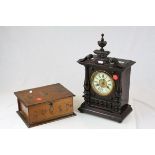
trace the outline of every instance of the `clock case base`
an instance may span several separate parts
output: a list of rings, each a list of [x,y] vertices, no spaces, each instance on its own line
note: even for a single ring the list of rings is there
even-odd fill
[[[132,110],[132,109],[131,105],[127,104],[123,107],[121,113],[116,112],[115,114],[115,112],[111,112],[106,110],[92,107],[88,104],[85,103],[85,102],[77,109],[82,113],[86,113],[91,114],[105,118],[121,123],[124,119]]]

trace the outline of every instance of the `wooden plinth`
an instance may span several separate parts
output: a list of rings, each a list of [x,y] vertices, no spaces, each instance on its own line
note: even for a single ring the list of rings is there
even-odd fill
[[[132,111],[132,109],[131,105],[126,105],[126,106],[121,113],[117,113],[108,111],[102,109],[96,108],[89,106],[89,104],[87,104],[83,103],[79,108],[78,110],[83,113],[86,113],[91,114],[105,118],[121,123],[126,116]]]

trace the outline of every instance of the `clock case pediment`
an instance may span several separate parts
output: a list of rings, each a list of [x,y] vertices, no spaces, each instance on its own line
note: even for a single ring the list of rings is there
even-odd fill
[[[135,62],[131,60],[127,60],[123,59],[108,57],[108,56],[110,52],[106,51],[102,48],[106,45],[106,41],[103,38],[103,33],[101,39],[98,43],[101,48],[100,50],[96,50],[94,51],[95,55],[91,54],[88,55],[82,59],[78,59],[78,63],[84,66],[85,66],[85,73],[84,90],[84,94],[83,96],[85,101],[84,102],[79,109],[81,111],[85,106],[94,108],[99,110],[99,111],[103,109],[103,110],[108,111],[113,113],[117,113],[119,114],[123,112],[124,108],[128,106],[129,93],[130,77],[131,67]],[[118,80],[114,80],[115,86],[113,90],[109,95],[105,96],[98,95],[91,87],[90,81],[92,74],[97,71],[102,71],[108,73],[111,77],[115,74],[119,76]],[[118,119],[119,121],[123,119]]]

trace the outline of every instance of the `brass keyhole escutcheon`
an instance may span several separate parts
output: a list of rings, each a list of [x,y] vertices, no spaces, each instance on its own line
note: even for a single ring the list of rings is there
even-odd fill
[[[49,112],[52,113],[53,113],[54,108],[53,107],[53,103],[51,102],[49,102],[49,107],[50,105]]]

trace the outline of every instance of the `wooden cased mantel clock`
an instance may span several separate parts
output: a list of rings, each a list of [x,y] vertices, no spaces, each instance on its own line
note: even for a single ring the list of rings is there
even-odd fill
[[[94,50],[95,55],[90,54],[85,57],[85,58],[77,60],[79,64],[84,65],[85,69],[84,93],[83,98],[84,96],[84,101],[80,107],[79,106],[79,111],[85,113],[87,113],[103,117],[103,118],[107,118],[118,122],[122,122],[123,119],[132,111],[132,107],[128,104],[129,96],[130,77],[131,67],[135,62],[134,61],[116,58],[109,57],[107,56],[111,53],[109,51],[105,51],[104,46],[108,43],[103,39],[104,34],[100,35],[102,36],[101,41],[98,41],[98,44],[101,48],[98,50]]]

